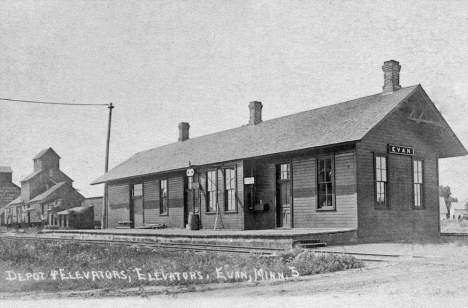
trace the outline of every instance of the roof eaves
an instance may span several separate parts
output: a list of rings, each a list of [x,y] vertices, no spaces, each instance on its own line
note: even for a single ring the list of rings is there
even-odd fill
[[[418,89],[422,95],[432,106],[437,111],[436,113],[440,121],[442,121],[449,134],[453,139],[460,149],[464,156],[468,155],[468,151],[467,150],[458,138],[444,118],[440,113],[440,112],[435,106],[435,105],[427,94],[424,90],[420,84]]]
[[[347,145],[354,144],[361,141],[361,139],[357,139],[355,140],[351,140],[334,144],[330,144],[325,146],[316,146],[308,148],[297,150],[292,150],[287,152],[275,153],[250,157],[242,157],[237,159],[226,161],[218,161],[200,165],[191,165],[194,167],[204,167],[216,164],[222,164],[231,162],[236,161],[250,159],[267,158],[273,156],[281,154],[286,154],[294,153],[298,151],[308,151],[322,148],[326,147],[341,146]],[[102,175],[101,177],[94,181],[89,184],[94,185],[106,183],[117,182],[129,180],[144,177],[154,176],[164,174],[185,171],[186,169],[191,167],[187,165],[186,167],[175,169],[136,175],[132,176],[118,178],[107,180],[103,180],[106,174]]]

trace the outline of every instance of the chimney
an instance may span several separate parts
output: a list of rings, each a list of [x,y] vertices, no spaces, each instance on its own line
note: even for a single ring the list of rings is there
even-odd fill
[[[397,61],[393,60],[385,61],[382,67],[382,68],[384,72],[384,80],[383,93],[391,93],[400,89],[401,87],[399,83],[399,74],[401,67]]]
[[[256,125],[262,122],[262,103],[258,101],[253,101],[249,103],[250,114],[250,118],[249,125]]]
[[[178,126],[179,128],[179,137],[178,141],[181,142],[186,140],[189,139],[189,130],[190,126],[189,123],[184,122],[180,122]]]

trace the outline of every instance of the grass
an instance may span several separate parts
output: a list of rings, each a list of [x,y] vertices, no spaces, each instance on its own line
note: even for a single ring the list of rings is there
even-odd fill
[[[65,290],[116,289],[155,285],[165,286],[245,281],[282,280],[291,277],[331,272],[362,267],[362,262],[351,256],[341,255],[317,254],[308,251],[297,249],[269,257],[264,256],[206,252],[198,253],[183,251],[171,251],[163,249],[151,249],[132,246],[104,245],[98,246],[84,243],[32,241],[18,239],[12,240],[0,240],[3,249],[0,252],[0,291],[7,292],[41,291],[52,292]]]
[[[441,220],[440,223],[441,228],[441,232],[452,233],[467,233],[468,235],[468,220]]]

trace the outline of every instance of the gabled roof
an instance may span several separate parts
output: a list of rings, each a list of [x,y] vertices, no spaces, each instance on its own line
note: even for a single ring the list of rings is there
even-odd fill
[[[38,153],[33,159],[34,160],[40,158],[48,152],[50,151],[54,154],[59,158],[61,157],[50,147],[48,148],[43,150]]]
[[[42,172],[46,170],[44,169],[40,169],[42,170],[38,170],[28,175],[27,177],[20,181],[21,182],[25,182],[30,180]],[[70,177],[60,170],[59,169],[55,171],[58,172],[59,172],[68,179],[72,182],[74,182]]]
[[[28,202],[29,203],[44,201],[56,191],[66,184],[66,182],[62,182],[53,186],[49,189],[43,193],[37,196]]]
[[[20,181],[21,182],[25,182],[30,180],[39,174],[43,171],[45,170],[38,170],[30,174]]]
[[[397,106],[408,98],[418,89],[423,89],[419,85],[399,89],[392,93],[381,93],[337,104],[311,110],[262,122],[256,125],[244,126],[167,145],[138,153],[128,159],[91,183],[95,184],[128,178],[188,168],[189,164],[194,165],[204,165],[294,151],[359,141],[375,126],[381,121]]]
[[[4,208],[9,207],[13,205],[21,204],[22,200],[21,201],[21,196],[18,197],[6,205]]]
[[[451,205],[451,209],[454,210],[466,210],[465,204],[458,202],[452,202]]]
[[[12,173],[12,171],[11,167],[7,166],[0,166],[0,173]]]

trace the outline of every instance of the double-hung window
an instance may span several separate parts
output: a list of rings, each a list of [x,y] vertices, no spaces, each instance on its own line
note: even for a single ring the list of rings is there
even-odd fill
[[[235,198],[236,186],[236,178],[235,169],[233,168],[231,169],[225,169],[224,172],[224,177],[225,199],[224,197],[225,205],[225,211],[236,211],[236,202]]]
[[[335,200],[334,196],[335,192],[334,181],[334,167],[333,156],[325,156],[317,159],[317,180],[318,198],[317,209],[324,210],[335,210]]]
[[[423,197],[423,162],[420,160],[414,160],[413,163],[413,171],[414,193],[414,207],[417,208],[422,208],[423,200],[422,195]]]
[[[167,179],[164,179],[160,180],[160,214],[166,215],[167,213],[168,215],[168,181]]]
[[[207,207],[207,212],[215,212],[216,210],[217,196],[217,181],[216,170],[212,170],[214,171],[208,171],[207,174],[207,193],[206,197]]]
[[[376,191],[375,189],[376,195],[376,208],[383,208],[388,207],[387,192],[387,183],[388,179],[387,174],[387,156],[375,156],[375,171]]]

